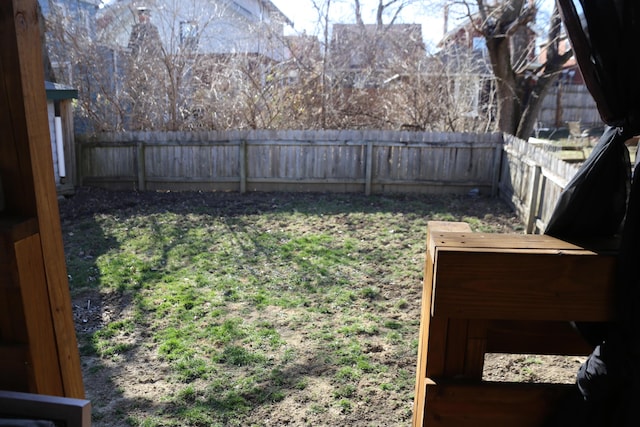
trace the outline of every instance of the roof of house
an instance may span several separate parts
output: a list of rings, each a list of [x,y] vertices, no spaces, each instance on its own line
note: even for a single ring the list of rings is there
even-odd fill
[[[48,100],[57,100],[74,99],[78,98],[78,90],[70,86],[65,85],[49,81],[45,81],[45,87],[46,95]]]
[[[280,16],[284,21],[286,24],[292,27],[294,26],[294,24],[272,1],[268,0],[260,0],[264,7],[270,11],[270,12]]]

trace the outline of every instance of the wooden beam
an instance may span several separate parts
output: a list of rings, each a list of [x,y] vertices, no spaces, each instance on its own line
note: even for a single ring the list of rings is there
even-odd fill
[[[437,427],[540,427],[553,412],[564,397],[575,391],[575,385],[555,384],[498,383],[471,383],[448,381],[428,384],[426,389],[427,399],[425,415],[425,425]]]
[[[2,127],[4,140],[0,142],[0,172],[4,182],[11,182],[10,186],[5,187],[6,206],[5,213],[37,218],[44,269],[44,284],[48,292],[48,302],[56,340],[59,366],[51,367],[60,371],[63,379],[63,395],[70,397],[82,398],[84,394],[78,350],[73,321],[54,176],[48,124],[41,43],[40,20],[36,0],[12,0],[0,2],[0,123]]]
[[[91,404],[88,400],[72,398],[64,398],[26,393],[0,391],[0,407],[4,409],[3,415],[22,418],[29,417],[40,419],[49,419],[61,422],[68,427],[87,427],[91,425]]]
[[[615,270],[615,257],[600,255],[584,250],[569,251],[517,249],[437,248],[436,255],[435,297],[439,301],[435,306],[435,315],[461,318],[556,321],[609,321],[613,319],[614,295],[613,289]]]

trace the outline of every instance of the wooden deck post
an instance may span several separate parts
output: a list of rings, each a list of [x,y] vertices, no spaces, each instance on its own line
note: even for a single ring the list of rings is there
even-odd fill
[[[0,300],[16,309],[0,313],[0,353],[17,357],[26,368],[28,390],[18,390],[78,398],[85,397],[73,320],[54,177],[47,115],[39,17],[36,0],[10,0],[0,2],[0,125],[3,134],[0,140],[0,165],[5,201],[0,217],[2,225],[0,243],[4,248],[0,251],[5,258],[0,263]],[[0,371],[0,389],[5,376]]]

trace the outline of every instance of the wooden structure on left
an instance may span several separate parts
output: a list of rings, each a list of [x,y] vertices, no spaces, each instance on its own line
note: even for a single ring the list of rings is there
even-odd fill
[[[78,348],[75,333],[59,215],[48,124],[37,0],[8,0],[0,2],[0,127],[2,134],[0,141],[0,181],[2,186],[0,206],[0,389],[75,398],[85,398]]]

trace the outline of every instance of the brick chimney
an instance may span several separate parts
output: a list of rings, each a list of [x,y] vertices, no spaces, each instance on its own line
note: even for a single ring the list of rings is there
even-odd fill
[[[137,9],[138,19],[138,23],[141,24],[145,24],[150,23],[151,17],[151,12],[149,8],[145,7],[138,7]]]

